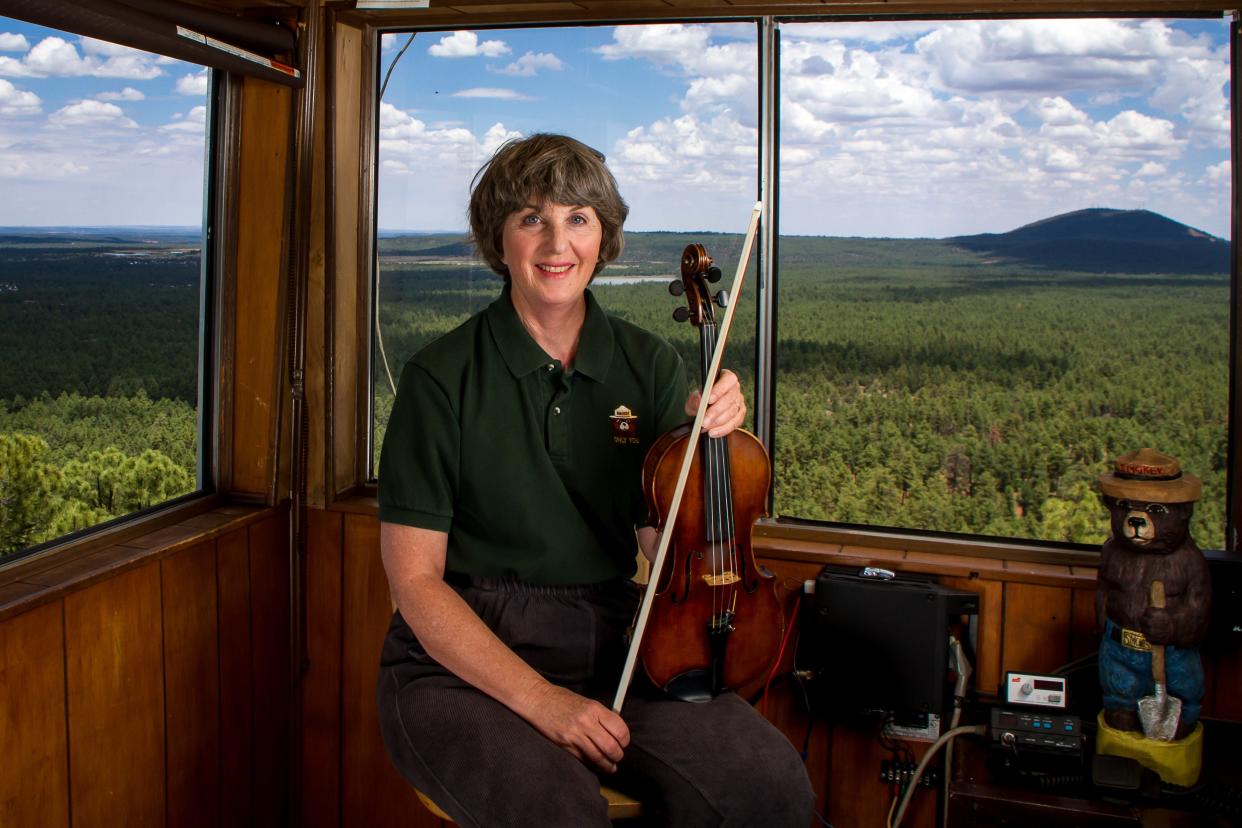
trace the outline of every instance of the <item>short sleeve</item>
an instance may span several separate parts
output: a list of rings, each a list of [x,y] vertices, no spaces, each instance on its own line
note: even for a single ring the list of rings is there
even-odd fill
[[[684,364],[679,354],[672,346],[667,345],[658,350],[654,368],[656,396],[656,434],[660,435],[686,422],[688,418],[685,412],[685,406],[689,393],[689,389]]]
[[[448,532],[451,526],[458,489],[460,460],[460,422],[451,399],[442,385],[423,367],[411,360],[403,369],[381,450],[378,495],[380,520],[438,531]]]

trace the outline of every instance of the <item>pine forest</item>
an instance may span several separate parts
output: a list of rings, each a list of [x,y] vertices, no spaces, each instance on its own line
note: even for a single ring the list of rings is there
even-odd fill
[[[1150,254],[1160,272],[1144,272],[1142,257],[1112,271],[1106,245],[1091,245],[1067,263],[1069,245],[1042,244],[1058,256],[1038,257],[968,240],[781,237],[777,261],[774,429],[774,515],[846,524],[1098,545],[1109,531],[1094,482],[1118,454],[1147,445],[1174,456],[1205,483],[1192,528],[1205,549],[1224,545],[1229,360],[1229,279],[1226,266],[1194,264],[1175,250]],[[200,273],[197,236],[33,234],[0,233],[0,542],[3,555],[184,495],[198,488]],[[495,298],[501,281],[477,262],[459,236],[381,235],[377,314],[381,333],[374,354],[375,457],[393,399],[389,380],[416,349]],[[680,348],[689,371],[698,372],[698,332],[671,317],[680,300],[667,292],[686,243],[702,243],[731,282],[742,239],[724,234],[628,233],[625,253],[591,287],[605,309],[662,335]],[[744,378],[753,405],[756,289],[753,263],[739,302],[725,363]]]

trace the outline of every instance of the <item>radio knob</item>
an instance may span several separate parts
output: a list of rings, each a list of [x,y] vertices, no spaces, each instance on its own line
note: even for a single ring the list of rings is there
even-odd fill
[[[1028,681],[1023,683],[1020,689],[1021,694],[1025,696],[1029,695],[1033,692],[1033,688],[1032,683]]]

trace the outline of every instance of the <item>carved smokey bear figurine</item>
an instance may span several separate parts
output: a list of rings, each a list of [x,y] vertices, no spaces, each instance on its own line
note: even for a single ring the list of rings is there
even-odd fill
[[[1110,512],[1112,534],[1102,547],[1096,597],[1097,623],[1104,629],[1099,654],[1099,670],[1103,700],[1103,723],[1118,731],[1146,733],[1149,738],[1178,740],[1195,730],[1205,689],[1198,647],[1208,628],[1211,590],[1207,563],[1188,533],[1194,503],[1201,495],[1201,482],[1194,476],[1181,471],[1179,461],[1146,447],[1116,458],[1114,471],[1098,478],[1104,502]],[[1165,687],[1157,688],[1153,676],[1153,653],[1159,673],[1159,650],[1163,648]],[[1161,716],[1175,717],[1162,728],[1150,720]],[[1164,702],[1157,708],[1151,705],[1154,697]]]

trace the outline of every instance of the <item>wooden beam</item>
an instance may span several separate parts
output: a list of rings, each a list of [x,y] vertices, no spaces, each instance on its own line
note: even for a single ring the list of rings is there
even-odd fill
[[[795,0],[735,2],[703,0],[630,0],[622,4],[611,0],[455,0],[443,4],[433,0],[429,9],[352,11],[347,4],[341,7],[341,17],[382,28],[403,28],[545,23],[576,23],[640,21],[671,19],[718,19],[760,17],[846,16],[850,17],[937,16],[1112,15],[1157,14],[1165,16],[1222,13],[1233,7],[1221,0],[1005,0]]]

